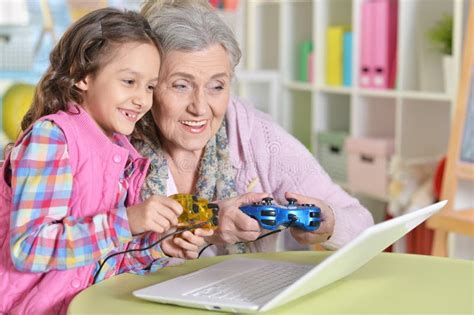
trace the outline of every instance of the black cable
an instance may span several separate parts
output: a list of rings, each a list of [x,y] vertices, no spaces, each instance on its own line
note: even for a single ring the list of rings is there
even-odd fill
[[[201,249],[198,254],[198,257],[196,258],[200,258],[201,254],[205,251],[204,250],[213,245],[215,244],[210,243],[208,244]]]
[[[98,269],[94,275],[93,282],[93,284],[96,283],[97,278],[100,273],[101,270],[105,264],[107,260],[115,256],[128,253],[131,252],[142,251],[147,250],[155,246],[167,238],[174,235],[182,233],[186,231],[192,230],[200,227],[210,222],[207,221],[206,222],[202,222],[184,229],[179,229],[172,233],[166,235],[156,241],[152,244],[146,247],[142,248],[129,249],[127,250],[114,253],[106,257],[100,264]]]
[[[278,233],[291,227],[297,220],[292,220],[287,227],[286,227],[282,229],[278,229],[267,233],[259,236],[259,237],[252,241],[242,242],[238,242],[234,244],[245,244],[249,243],[254,242],[270,235]],[[200,250],[197,257],[198,259],[201,255],[206,249],[215,244],[208,244]]]
[[[186,231],[193,230],[210,222],[206,221],[189,227],[184,229],[180,229],[161,238],[156,241],[152,244],[146,247],[142,248],[134,249],[130,249],[123,251],[114,253],[106,257],[100,264],[98,269],[94,275],[93,284],[95,284],[98,276],[101,270],[105,264],[107,260],[115,256],[132,252],[147,250],[155,246],[167,238],[174,235],[182,233]],[[240,242],[234,244],[244,244],[254,242],[263,238],[282,231],[292,226],[297,220],[292,220],[288,226],[282,229],[278,229],[267,233],[260,236],[256,239],[254,241]],[[204,250],[213,245],[214,244],[208,244],[200,250],[197,258],[199,258],[204,251]]]

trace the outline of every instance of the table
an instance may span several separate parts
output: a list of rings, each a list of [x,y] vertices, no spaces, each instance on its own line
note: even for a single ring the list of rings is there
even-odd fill
[[[351,275],[330,285],[268,312],[272,314],[384,314],[425,314],[429,313],[446,314],[474,314],[474,261],[452,259],[439,257],[390,253],[382,253]],[[148,313],[163,314],[220,314],[215,312],[156,303],[138,299],[132,295],[132,291],[166,280],[233,257],[229,255],[188,261],[181,265],[167,267],[155,273],[144,276],[124,274],[112,278],[90,287],[76,296],[70,305],[68,314],[77,314],[94,313],[101,314],[111,313],[118,314],[144,314]],[[243,255],[249,257],[305,263],[317,263],[331,253],[312,251],[295,252],[261,253]]]

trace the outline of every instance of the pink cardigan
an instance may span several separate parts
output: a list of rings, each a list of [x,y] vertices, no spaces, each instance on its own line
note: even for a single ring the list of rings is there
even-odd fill
[[[333,236],[322,245],[328,248],[336,249],[342,246],[373,224],[372,214],[355,199],[334,183],[309,151],[298,141],[277,124],[268,115],[235,98],[230,101],[226,117],[230,152],[233,166],[236,170],[236,186],[239,194],[246,193],[249,186],[253,186],[252,192],[267,192],[274,196],[276,202],[284,205],[287,203],[284,197],[284,192],[293,192],[323,200],[333,209],[335,217],[335,226]],[[275,250],[276,238],[270,236],[257,242],[256,246],[251,246],[251,251],[270,251]]]

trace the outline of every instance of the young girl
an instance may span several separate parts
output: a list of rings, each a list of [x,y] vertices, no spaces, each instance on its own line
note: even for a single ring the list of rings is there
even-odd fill
[[[169,228],[177,224],[177,218],[182,211],[180,204],[170,198],[153,196],[139,204],[138,194],[150,163],[134,150],[126,136],[131,134],[137,121],[150,109],[160,65],[159,47],[147,22],[137,13],[120,11],[113,9],[103,9],[88,14],[69,28],[50,55],[51,65],[38,85],[32,106],[22,121],[23,133],[3,165],[0,178],[0,314],[64,314],[71,299],[79,292],[96,282],[120,273],[152,271],[164,266],[168,260],[166,255],[184,258],[196,258],[198,245],[203,243],[202,237],[188,232],[179,240],[167,238],[161,245],[148,248],[168,232]]]

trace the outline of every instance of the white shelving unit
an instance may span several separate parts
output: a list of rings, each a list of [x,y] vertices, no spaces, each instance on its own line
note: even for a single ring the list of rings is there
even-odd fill
[[[269,113],[274,119],[279,120],[281,115],[280,111],[279,92],[281,88],[281,78],[279,73],[277,63],[271,61],[264,66],[257,67],[249,66],[255,63],[254,58],[263,54],[257,54],[256,52],[272,44],[276,38],[272,38],[268,41],[264,42],[262,47],[247,46],[249,41],[260,43],[262,37],[255,41],[252,37],[257,35],[249,30],[257,28],[254,24],[256,20],[261,18],[252,10],[248,10],[249,1],[242,0],[235,11],[217,10],[220,15],[233,31],[243,53],[242,59],[236,69],[232,88],[233,94],[248,100],[259,109]],[[263,31],[257,36],[262,36],[275,22],[275,20],[267,20],[258,28]],[[251,48],[252,52],[247,53],[247,47]],[[261,59],[258,64],[262,64]]]
[[[446,153],[450,127],[451,112],[455,103],[456,93],[444,93],[441,56],[433,52],[426,37],[427,30],[446,14],[453,15],[453,74],[455,88],[459,75],[463,37],[466,19],[465,13],[469,0],[398,0],[397,75],[396,88],[389,90],[361,89],[358,85],[361,7],[364,0],[248,0],[245,3],[246,29],[245,33],[244,68],[251,71],[272,70],[280,73],[282,86],[278,114],[274,116],[281,124],[314,152],[318,150],[316,138],[318,131],[346,131],[352,136],[369,137],[391,137],[395,139],[395,153],[408,163],[420,163],[437,160]],[[325,85],[326,29],[332,25],[351,25],[353,34],[352,87],[338,87]],[[315,83],[297,81],[298,61],[298,43],[311,39],[314,44],[315,60],[314,65]]]

